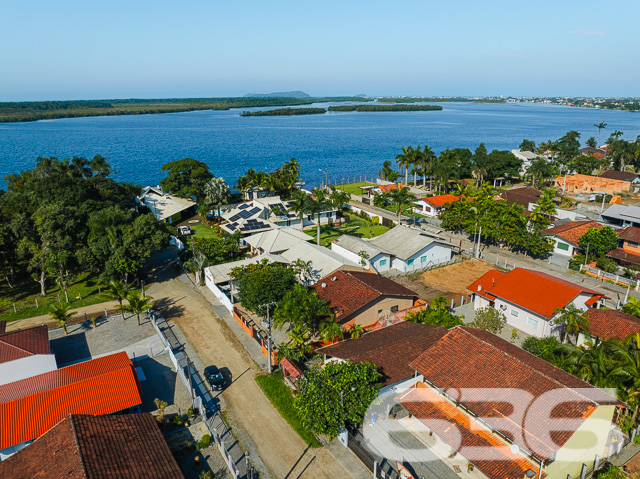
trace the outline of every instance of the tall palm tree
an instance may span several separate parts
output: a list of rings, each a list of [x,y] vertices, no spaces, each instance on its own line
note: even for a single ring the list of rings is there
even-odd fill
[[[153,298],[149,296],[142,297],[141,291],[130,291],[126,298],[128,304],[123,306],[123,310],[133,314],[136,314],[137,318],[138,325],[140,325],[140,314],[151,309],[152,305],[150,302]]]
[[[221,223],[221,212],[220,212],[222,204],[226,202],[230,195],[230,189],[223,177],[214,177],[206,183],[203,189],[206,203],[209,205],[217,205],[218,218],[218,222]]]
[[[400,172],[404,167],[405,179],[405,185],[408,184],[408,179],[409,169],[415,157],[415,151],[412,146],[407,147],[402,147],[403,153],[396,156],[396,163],[398,164]]]
[[[299,258],[292,262],[291,266],[298,276],[301,282],[306,284],[313,270],[312,260],[306,261]]]
[[[581,330],[587,332],[590,324],[589,320],[587,319],[584,311],[578,308],[572,303],[564,308],[556,309],[556,313],[560,314],[554,321],[554,323],[564,325],[565,329],[565,340],[570,333],[575,335],[575,344],[577,345],[578,336]]]
[[[349,193],[332,188],[332,190],[329,196],[329,199],[333,207],[337,209],[337,214],[342,217],[344,211],[345,205],[347,205],[351,199],[351,197]]]
[[[68,303],[60,303],[54,303],[50,308],[49,313],[52,319],[56,321],[57,326],[62,326],[66,335],[68,333],[66,324],[72,317],[77,312],[68,312],[71,307]]]
[[[378,173],[380,177],[384,180],[392,181],[389,179],[391,174],[395,173],[391,167],[391,161],[388,161],[388,160],[383,162],[383,166],[379,173]]]
[[[426,187],[426,177],[428,173],[430,182],[430,191],[432,188],[432,181],[433,167],[437,157],[430,146],[425,145],[421,154],[421,163],[423,166],[423,187]]]
[[[106,289],[103,293],[104,296],[111,300],[117,301],[120,304],[117,308],[121,313],[123,321],[125,318],[124,314],[125,310],[123,306],[123,302],[127,297],[129,290],[128,286],[119,280],[111,280],[108,284]]]
[[[331,201],[326,196],[324,190],[318,189],[314,189],[313,192],[314,198],[309,198],[308,205],[308,212],[312,215],[316,215],[317,237],[317,244],[320,245],[320,238],[321,234],[320,219],[321,214],[331,207]]]
[[[594,124],[594,125],[598,130],[598,143],[599,141],[601,130],[606,128],[607,124],[605,122],[601,122],[598,124]]]
[[[307,213],[309,208],[309,199],[308,195],[304,192],[300,190],[293,191],[292,198],[288,204],[289,209],[298,215],[298,217],[300,220],[300,230],[303,231],[304,221],[304,217]]]
[[[418,199],[414,194],[410,192],[409,188],[405,186],[389,192],[388,197],[391,201],[391,202],[397,206],[398,224],[400,224],[401,220],[402,206],[408,204],[412,201]]]

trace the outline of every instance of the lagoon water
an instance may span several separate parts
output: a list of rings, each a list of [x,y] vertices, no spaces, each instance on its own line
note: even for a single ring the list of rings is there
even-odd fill
[[[523,103],[490,104],[474,103],[442,103],[443,111],[405,112],[329,112],[323,115],[255,117],[240,117],[240,109],[131,116],[75,118],[0,125],[0,177],[34,167],[36,157],[106,156],[117,171],[116,179],[144,185],[155,185],[165,176],[159,169],[167,162],[187,157],[206,162],[216,176],[224,176],[231,185],[249,168],[271,171],[293,156],[301,163],[303,178],[309,187],[324,181],[326,168],[330,181],[376,174],[385,160],[393,161],[403,146],[428,144],[436,152],[457,147],[474,149],[483,141],[489,150],[517,148],[523,138],[539,141],[555,140],[571,129],[581,133],[583,143],[590,135],[597,138],[598,130],[592,125],[604,121],[608,126],[600,135],[603,143],[613,130],[624,131],[624,138],[633,139],[640,134],[640,113]],[[331,104],[314,104],[323,108]]]

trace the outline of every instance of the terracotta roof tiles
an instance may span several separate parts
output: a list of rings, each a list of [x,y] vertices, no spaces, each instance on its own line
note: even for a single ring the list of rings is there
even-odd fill
[[[605,170],[600,176],[603,178],[626,181],[632,181],[639,177],[638,173],[634,173],[612,170]]]
[[[640,267],[640,255],[621,248],[616,248],[605,255],[608,257],[622,262],[636,265]]]
[[[594,228],[601,229],[603,225],[594,221],[589,220],[587,221],[574,221],[558,226],[544,230],[540,234],[544,236],[557,236],[578,247],[580,237],[586,233],[589,229]]]
[[[631,226],[628,226],[618,232],[619,238],[626,241],[630,241],[640,243],[640,228]]]
[[[630,334],[640,333],[640,319],[620,311],[615,310],[589,309],[587,312],[587,318],[590,323],[588,327],[589,333],[602,339],[609,338],[617,338],[626,339]]]
[[[0,335],[0,363],[7,362],[38,354],[51,354],[49,345],[48,330],[46,326],[40,326],[38,327],[1,334]]]
[[[427,197],[421,198],[428,204],[435,208],[441,207],[448,203],[454,202],[460,200],[462,197],[449,194],[445,194],[443,195],[435,196],[431,197]]]

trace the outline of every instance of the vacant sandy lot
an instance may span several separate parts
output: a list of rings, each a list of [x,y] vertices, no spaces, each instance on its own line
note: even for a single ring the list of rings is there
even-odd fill
[[[417,292],[420,298],[428,301],[440,295],[444,296],[448,299],[458,299],[461,295],[466,295],[470,293],[466,288],[470,284],[480,277],[488,271],[493,269],[492,265],[482,260],[471,259],[440,268],[435,269],[419,274],[396,278],[393,280]]]

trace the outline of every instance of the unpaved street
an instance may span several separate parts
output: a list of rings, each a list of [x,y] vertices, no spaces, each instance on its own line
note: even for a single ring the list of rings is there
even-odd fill
[[[239,343],[227,325],[212,312],[210,303],[198,292],[194,286],[179,279],[162,278],[159,274],[155,281],[149,288],[149,294],[157,301],[167,307],[160,309],[166,318],[178,324],[204,363],[227,367],[232,375],[233,382],[223,393],[227,412],[231,417],[232,422],[247,432],[256,446],[258,453],[275,478],[347,478],[354,477],[324,448],[306,450],[307,446],[272,406],[263,394],[254,379],[259,370],[254,361]]]

